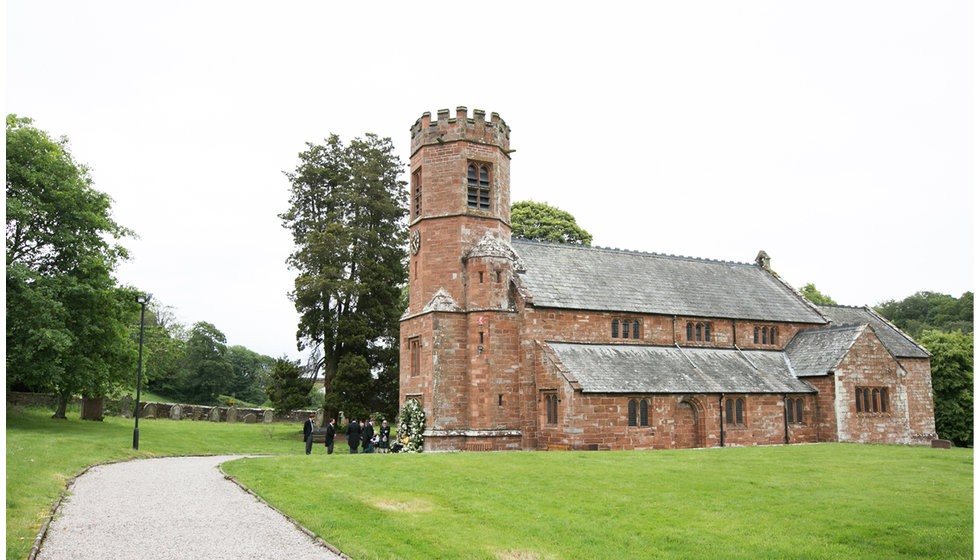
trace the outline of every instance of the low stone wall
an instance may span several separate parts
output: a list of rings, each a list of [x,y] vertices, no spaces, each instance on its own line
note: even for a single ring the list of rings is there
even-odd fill
[[[155,418],[175,420],[194,420],[218,422],[265,423],[278,422],[289,422],[302,423],[312,414],[316,414],[318,426],[322,424],[322,410],[296,410],[277,415],[272,409],[227,407],[141,401],[140,418]],[[41,406],[53,408],[57,407],[57,399],[54,394],[40,393],[8,392],[6,400],[9,406]],[[116,401],[106,400],[104,414],[115,415],[131,418],[133,413],[135,399],[128,395]],[[72,404],[81,405],[83,399],[75,398]]]

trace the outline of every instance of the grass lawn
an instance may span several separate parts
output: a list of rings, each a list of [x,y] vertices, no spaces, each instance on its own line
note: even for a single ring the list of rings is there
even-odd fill
[[[223,467],[274,505],[354,558],[497,558],[502,559],[595,558],[972,558],[973,450],[831,444],[783,447],[711,449],[682,451],[347,455],[344,444],[329,458],[319,445],[312,457],[303,456],[298,424],[237,424],[159,420],[140,420],[140,451],[132,451],[133,420],[111,417],[102,422],[50,419],[50,411],[16,408],[7,410],[7,558],[25,558],[39,527],[67,479],[88,465],[115,459],[182,454],[263,453],[293,455],[239,460]]]
[[[973,558],[973,451],[845,444],[823,444],[785,447],[709,449],[676,451],[347,455],[246,459],[226,464],[224,470],[353,558],[484,558],[507,559],[587,558],[820,558]]]
[[[69,420],[55,420],[50,418],[52,411],[38,408],[8,408],[6,416],[6,559],[26,558],[37,533],[67,480],[85,467],[96,463],[133,457],[151,457],[168,455],[241,453],[266,454],[302,453],[301,424],[282,423],[266,424],[222,423],[139,419],[139,452],[132,449],[134,420],[115,417],[106,418],[104,422],[80,421],[77,407],[68,411]]]

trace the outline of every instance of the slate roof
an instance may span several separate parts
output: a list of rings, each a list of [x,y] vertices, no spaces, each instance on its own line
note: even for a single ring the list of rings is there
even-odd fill
[[[798,332],[785,348],[785,352],[797,376],[802,377],[824,375],[835,369],[853,345],[857,338],[868,327],[864,325],[816,329]]]
[[[733,349],[662,347],[646,346],[581,344],[546,342],[547,346],[567,372],[570,381],[576,381],[586,393],[816,393],[815,389],[807,383],[795,378],[783,352],[769,351],[740,351]]]
[[[818,309],[830,320],[833,326],[861,324],[870,324],[878,337],[885,346],[895,357],[929,358],[930,354],[902,331],[868,307],[836,306],[818,305]]]
[[[511,242],[527,270],[518,275],[535,306],[586,310],[628,312],[786,322],[827,323],[824,318],[791,289],[766,270],[757,265],[570,245],[535,242],[515,238]]]

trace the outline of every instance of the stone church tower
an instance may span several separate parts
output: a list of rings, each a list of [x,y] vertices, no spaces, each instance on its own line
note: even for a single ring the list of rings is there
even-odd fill
[[[453,118],[447,109],[438,111],[435,121],[427,111],[411,128],[411,154],[409,307],[401,321],[400,400],[419,399],[427,416],[425,450],[517,449],[521,448],[517,312],[511,279],[520,266],[518,257],[510,245],[510,165],[509,128],[495,112],[487,121],[485,112],[475,109],[470,119],[466,107],[458,107]]]

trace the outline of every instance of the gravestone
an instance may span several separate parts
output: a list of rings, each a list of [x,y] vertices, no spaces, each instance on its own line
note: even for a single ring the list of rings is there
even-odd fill
[[[931,443],[931,448],[942,449],[951,449],[952,445],[950,440],[933,439]]]
[[[221,419],[220,409],[217,407],[213,407],[210,412],[208,417],[209,421],[214,422],[219,422]]]
[[[135,399],[130,395],[125,395],[118,401],[119,411],[120,415],[126,418],[133,418],[134,403]]]
[[[238,410],[234,407],[228,408],[226,419],[227,422],[238,422]]]
[[[264,423],[268,424],[273,422],[274,416],[274,411],[270,409],[264,412],[263,417],[263,423]]]
[[[87,420],[102,421],[105,401],[103,397],[83,397],[82,402],[82,406],[80,416],[81,420]]]
[[[257,422],[257,418],[255,414],[253,413],[248,413],[244,415],[243,419],[244,423],[249,424],[253,424]]]
[[[182,417],[182,407],[178,404],[174,404],[170,411],[170,420],[180,420]]]
[[[322,427],[324,424],[324,413],[323,409],[318,409],[315,414],[315,427]]]
[[[200,420],[202,413],[202,407],[196,406],[191,406],[189,410],[189,416],[191,420]]]
[[[157,412],[157,407],[155,403],[148,403],[143,406],[143,409],[141,415],[144,418],[156,418]]]

